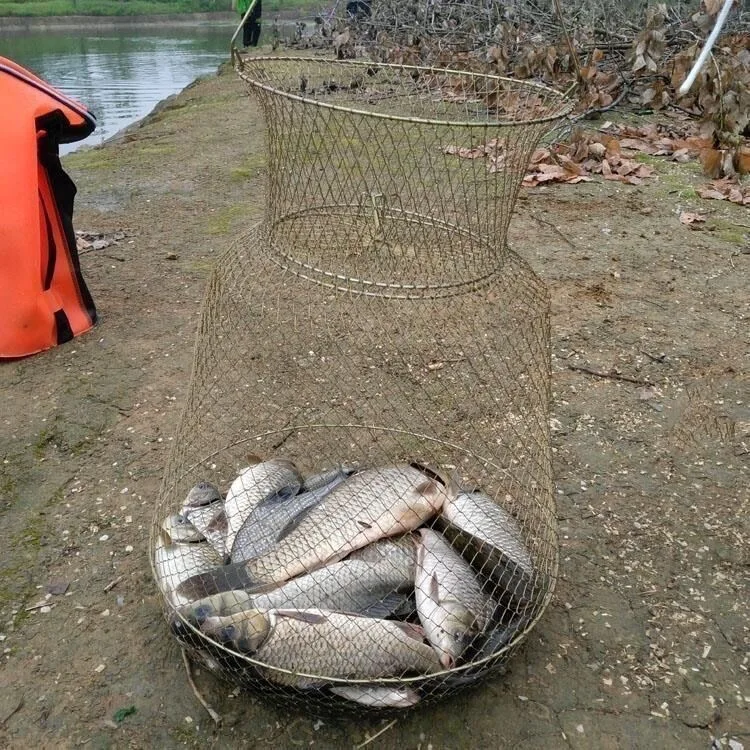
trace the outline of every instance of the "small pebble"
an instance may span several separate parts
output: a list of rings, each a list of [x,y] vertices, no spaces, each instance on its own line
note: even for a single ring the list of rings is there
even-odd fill
[[[94,671],[97,673],[100,673],[106,669],[106,665],[102,663],[97,666]]]
[[[109,535],[105,534],[99,537],[99,541],[104,542],[105,542],[109,539]]]

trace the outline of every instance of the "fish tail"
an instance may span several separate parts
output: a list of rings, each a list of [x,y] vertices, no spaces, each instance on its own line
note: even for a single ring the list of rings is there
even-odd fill
[[[253,579],[248,573],[244,563],[238,563],[218,567],[210,571],[195,575],[185,580],[177,587],[176,592],[179,596],[184,597],[190,601],[195,601],[224,592],[234,590],[243,590],[249,593],[255,593],[268,588],[268,584]]]

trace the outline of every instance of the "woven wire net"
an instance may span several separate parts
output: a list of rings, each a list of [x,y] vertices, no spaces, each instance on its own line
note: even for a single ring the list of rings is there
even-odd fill
[[[152,533],[153,563],[174,635],[211,669],[236,684],[297,701],[302,693],[319,707],[393,709],[424,703],[499,670],[542,613],[555,586],[557,551],[548,426],[550,390],[549,303],[546,288],[504,241],[525,166],[540,138],[571,106],[561,95],[543,87],[492,77],[438,70],[303,58],[257,58],[238,63],[238,72],[263,112],[267,126],[268,192],[264,221],[233,243],[210,276],[187,401],[163,481]]]

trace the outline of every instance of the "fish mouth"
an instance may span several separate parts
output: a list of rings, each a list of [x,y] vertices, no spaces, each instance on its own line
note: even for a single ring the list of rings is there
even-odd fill
[[[446,669],[451,669],[455,664],[455,659],[449,654],[442,654],[439,658],[441,665]]]

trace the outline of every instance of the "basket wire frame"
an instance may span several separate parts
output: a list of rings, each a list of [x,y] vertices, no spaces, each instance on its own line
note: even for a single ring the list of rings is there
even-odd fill
[[[237,71],[264,114],[267,127],[268,185],[265,219],[233,242],[210,276],[197,338],[193,371],[183,415],[165,471],[152,529],[152,564],[174,635],[218,675],[281,700],[306,697],[321,710],[383,710],[418,705],[498,672],[544,611],[557,577],[557,539],[548,424],[550,395],[549,299],[546,287],[506,244],[506,232],[524,170],[539,139],[571,108],[564,96],[540,86],[462,72],[346,61],[279,57],[235,61]],[[392,548],[382,541],[323,560],[318,549],[300,548],[300,558],[316,560],[291,576],[280,574],[262,591],[238,583],[268,570],[265,557],[247,559],[235,556],[244,531],[228,531],[232,546],[205,561],[193,552],[210,550],[210,536],[182,545],[164,531],[169,519],[184,511],[186,496],[199,481],[216,486],[228,516],[233,488],[241,487],[250,456],[294,462],[293,480],[345,464],[361,469],[332,492],[345,493],[359,481],[362,519],[378,505],[377,471],[401,486],[419,474],[442,499],[475,488],[521,534],[523,554],[502,552],[448,519],[446,506],[406,525],[385,513],[382,534],[399,539]],[[389,576],[398,561],[409,560],[400,608],[368,619],[347,606],[267,608],[257,615],[256,598],[314,575],[324,578],[374,550],[389,549]],[[441,652],[427,633],[432,626],[418,602],[431,538],[450,547],[436,588],[453,578],[483,602],[455,656]],[[205,571],[217,589],[183,588]],[[323,512],[317,505],[299,523],[306,534]],[[276,547],[301,541],[295,527]],[[477,518],[480,529],[496,511]],[[392,490],[401,502],[411,490]]]

